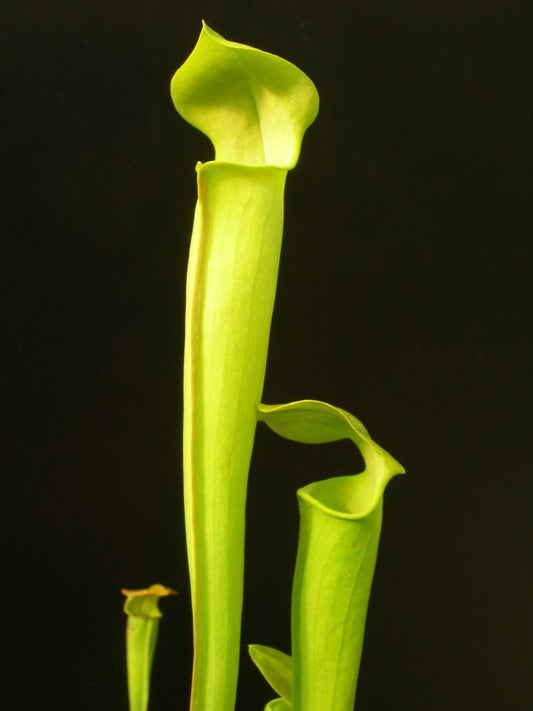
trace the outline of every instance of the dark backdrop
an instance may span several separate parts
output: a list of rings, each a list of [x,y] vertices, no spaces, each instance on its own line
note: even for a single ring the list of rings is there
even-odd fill
[[[531,89],[526,70],[530,3],[482,0],[294,1],[26,0],[2,4],[2,267],[4,314],[7,460],[3,475],[7,525],[3,619],[9,657],[1,692],[10,709],[126,709],[121,586],[137,587],[158,581],[179,589],[180,597],[164,603],[165,617],[155,666],[152,710],[187,707],[191,641],[180,482],[181,379],[185,269],[195,195],[194,163],[212,156],[207,140],[175,115],[168,93],[169,78],[194,47],[202,17],[223,35],[276,53],[296,63],[314,79],[321,96],[321,113],[305,138],[301,160],[287,182],[285,236],[265,392],[267,403],[313,396],[343,406],[359,416],[377,439],[407,467],[408,475],[390,484],[358,693],[359,711],[530,709],[530,481],[531,243],[527,220]],[[289,649],[289,595],[297,535],[296,487],[325,475],[353,471],[354,453],[345,445],[311,448],[286,443],[259,429],[250,486],[244,639]],[[259,709],[273,695],[243,655],[239,709]]]

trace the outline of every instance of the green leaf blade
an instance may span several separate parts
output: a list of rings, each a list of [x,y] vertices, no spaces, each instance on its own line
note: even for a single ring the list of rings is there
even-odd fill
[[[242,44],[226,40],[204,23],[197,45],[189,58],[175,74],[171,84],[171,93],[176,109],[187,121],[207,135],[215,146],[217,161],[251,164],[269,164],[289,169],[296,165],[304,132],[314,119],[318,110],[318,95],[312,82],[302,71],[284,59]]]
[[[281,698],[277,698],[269,702],[265,707],[264,711],[292,711],[293,707],[292,704],[285,699]]]
[[[278,650],[267,646],[254,644],[249,646],[249,653],[253,661],[271,686],[282,698],[289,702],[292,702],[293,692],[293,665],[292,658],[288,655]]]
[[[370,437],[363,424],[347,412],[323,402],[312,400],[303,400],[281,405],[271,405],[259,404],[258,409],[258,419],[265,422],[272,430],[282,437],[299,442],[313,444],[327,443],[345,439],[366,439]]]

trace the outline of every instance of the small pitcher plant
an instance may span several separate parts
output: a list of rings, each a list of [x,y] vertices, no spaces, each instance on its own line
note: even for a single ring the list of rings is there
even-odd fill
[[[292,599],[292,651],[290,655],[263,645],[250,645],[250,656],[278,695],[266,706],[267,711],[352,711],[353,707],[369,596],[379,542],[384,488],[390,479],[405,470],[374,442],[360,421],[343,410],[312,399],[278,406],[261,404],[283,229],[284,187],[288,172],[296,165],[305,131],[317,115],[319,100],[314,83],[293,64],[272,54],[225,39],[204,24],[195,49],[171,80],[171,96],[178,114],[212,140],[216,159],[196,166],[198,193],[187,272],[184,378],[183,479],[187,544],[192,603],[194,654],[190,711],[234,711],[240,654],[244,567],[246,489],[256,425],[261,420],[277,435],[301,442],[316,444],[350,438],[363,455],[365,470],[361,473],[312,483],[297,492],[300,510],[300,533]],[[159,618],[157,597],[174,592],[157,584],[145,591],[127,591],[128,633],[128,664],[130,711],[147,711],[150,673]],[[147,614],[131,618],[140,607]]]

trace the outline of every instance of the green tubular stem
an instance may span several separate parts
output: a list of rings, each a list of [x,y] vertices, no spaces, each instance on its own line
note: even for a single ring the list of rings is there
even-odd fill
[[[382,519],[382,500],[366,518],[358,520],[341,516],[338,511],[328,512],[318,498],[314,501],[299,492],[300,518],[300,538],[293,589],[292,608],[292,637],[294,664],[294,711],[353,711],[364,633],[367,609],[376,560]]]
[[[176,594],[174,590],[155,583],[147,589],[137,590],[122,589],[122,593],[126,596],[124,611],[127,615],[126,630],[126,650],[128,685],[129,707],[130,711],[147,711],[150,693],[150,679],[161,615],[158,605],[160,597]]]
[[[129,707],[131,711],[147,711],[149,700],[151,671],[159,627],[159,618],[145,619],[130,614],[127,623],[126,648],[127,654]]]
[[[318,401],[307,400],[283,405],[258,407],[258,417],[279,435],[300,442],[317,444],[348,438],[360,449],[366,468],[361,474],[332,478],[310,484],[297,491],[300,511],[300,532],[293,588],[291,619],[292,654],[292,674],[286,656],[267,647],[259,647],[252,657],[267,679],[293,711],[353,711],[367,612],[381,529],[384,490],[391,478],[405,472],[401,465],[373,441],[361,422],[343,410]],[[280,708],[285,708],[280,701],[276,701]]]
[[[282,233],[282,206],[285,172],[275,168],[209,163],[198,169],[198,201],[191,249],[187,296],[184,409],[185,433],[184,442],[185,505],[194,620],[193,710],[231,709],[234,705],[241,620],[246,486],[256,423],[255,405],[261,396]]]
[[[194,654],[191,711],[232,711],[235,703],[239,658],[243,584],[245,507],[247,480],[256,423],[256,407],[262,393],[281,242],[283,218],[283,193],[287,171],[297,163],[303,133],[318,111],[318,96],[312,83],[298,68],[281,58],[226,40],[205,25],[194,51],[174,76],[170,87],[174,106],[183,117],[209,137],[214,145],[216,160],[197,166],[198,194],[188,268],[184,373],[184,489],[187,542],[193,609]]]

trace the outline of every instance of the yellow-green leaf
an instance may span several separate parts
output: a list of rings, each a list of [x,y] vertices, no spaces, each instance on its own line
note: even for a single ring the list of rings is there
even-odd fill
[[[288,655],[278,650],[264,645],[253,644],[248,647],[250,656],[265,678],[276,692],[288,702],[292,702],[293,692],[293,665],[292,658]]]
[[[160,598],[170,595],[175,595],[176,591],[158,584],[154,584],[148,588],[139,590],[124,589],[120,591],[126,596],[124,611],[127,616],[126,631],[126,648],[129,701],[130,711],[146,711],[148,707],[150,687],[150,679],[153,660],[158,635],[159,621],[162,616],[158,603]]]
[[[359,474],[327,479],[309,484],[297,491],[300,511],[300,532],[293,588],[291,622],[293,673],[293,711],[352,711],[363,642],[367,608],[374,571],[381,529],[384,489],[391,478],[404,472],[403,467],[372,440],[366,428],[353,416],[341,409],[318,401],[306,400],[283,405],[268,406],[260,405],[257,416],[281,436],[307,443],[323,443],[349,437],[359,449],[365,462],[365,470]]]
[[[261,398],[278,269],[283,223],[283,195],[287,170],[296,164],[304,131],[317,113],[318,96],[312,82],[295,66],[278,57],[247,46],[227,41],[204,24],[196,48],[172,78],[171,93],[177,111],[213,141],[216,159],[198,166],[198,197],[188,266],[184,371],[184,487],[187,542],[193,608],[194,656],[191,711],[233,711],[238,671],[243,585],[245,504],[248,472],[256,424],[256,407]]]

